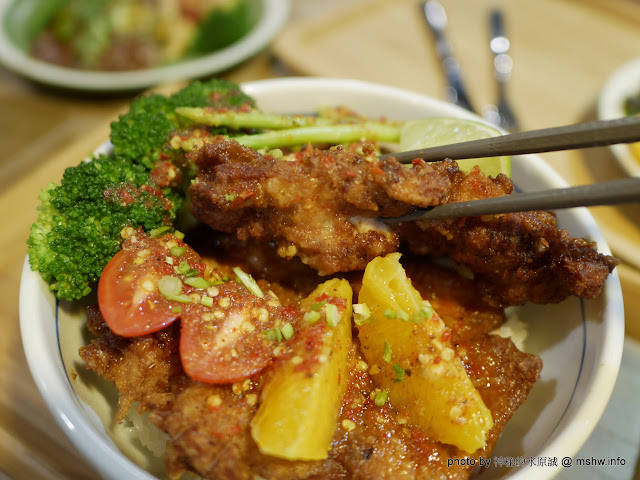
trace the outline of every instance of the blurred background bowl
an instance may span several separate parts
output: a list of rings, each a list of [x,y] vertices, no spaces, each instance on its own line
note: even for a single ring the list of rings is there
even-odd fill
[[[34,58],[29,52],[26,38],[33,37],[33,32],[25,33],[25,29],[33,28],[31,17],[37,9],[13,9],[14,0],[0,0],[0,62],[9,69],[38,83],[63,89],[92,92],[128,92],[142,89],[164,83],[206,77],[226,70],[255,55],[268,45],[287,22],[291,8],[291,0],[250,0],[251,8],[255,10],[257,19],[252,29],[240,39],[225,47],[204,55],[153,68],[141,70],[113,71],[84,70],[64,67]]]

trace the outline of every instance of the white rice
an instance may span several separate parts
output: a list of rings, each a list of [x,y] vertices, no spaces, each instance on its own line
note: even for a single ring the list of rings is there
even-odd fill
[[[520,320],[517,314],[517,307],[511,307],[506,309],[505,314],[506,312],[507,321],[500,327],[492,332],[491,333],[496,334],[505,338],[510,338],[519,350],[525,351],[524,346],[525,341],[528,335],[528,328],[526,323]]]
[[[156,457],[161,458],[164,454],[166,449],[166,445],[169,438],[167,434],[163,432],[150,422],[148,412],[141,414],[137,411],[136,406],[133,404],[124,422],[124,429],[130,434],[138,439],[142,445],[150,451]]]

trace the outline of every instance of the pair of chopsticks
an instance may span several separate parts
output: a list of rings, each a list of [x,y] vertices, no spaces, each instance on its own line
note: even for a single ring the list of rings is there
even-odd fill
[[[604,120],[510,134],[489,138],[404,152],[381,155],[380,158],[393,157],[402,163],[409,163],[418,158],[431,162],[447,159],[461,159],[539,153],[574,149],[587,148],[640,141],[640,117],[626,117],[613,120]],[[612,205],[625,203],[640,202],[640,178],[628,178],[590,185],[516,194],[472,201],[444,204],[426,209],[420,209],[399,217],[380,218],[385,222],[413,221],[417,220],[486,215],[541,210],[553,210],[583,206]]]

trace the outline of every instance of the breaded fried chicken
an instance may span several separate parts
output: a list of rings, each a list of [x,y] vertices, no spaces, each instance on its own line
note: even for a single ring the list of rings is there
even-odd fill
[[[471,271],[480,282],[487,299],[498,305],[515,305],[530,301],[538,303],[556,303],[571,295],[594,299],[599,295],[605,280],[618,262],[615,258],[597,253],[595,242],[573,238],[565,231],[558,228],[555,215],[549,212],[533,212],[406,223],[389,227],[376,218],[402,215],[414,208],[511,194],[514,186],[508,177],[500,175],[496,178],[486,177],[477,168],[466,174],[451,160],[430,164],[417,160],[410,169],[391,158],[380,162],[369,148],[363,156],[343,149],[323,150],[309,148],[298,153],[293,161],[280,160],[268,155],[264,156],[231,140],[219,138],[194,153],[193,159],[197,167],[197,178],[190,190],[194,217],[214,229],[235,234],[241,239],[253,238],[277,243],[282,257],[296,256],[323,275],[363,269],[372,258],[396,251],[405,243],[414,253],[448,257]]]
[[[187,470],[208,479],[251,480],[261,477],[276,480],[320,479],[325,480],[425,480],[435,478],[468,479],[473,467],[461,464],[448,465],[447,459],[489,457],[507,422],[526,398],[540,374],[543,362],[536,356],[518,351],[512,340],[488,333],[505,321],[504,310],[487,306],[475,293],[469,280],[422,262],[415,270],[423,273],[413,281],[417,288],[434,295],[433,303],[452,332],[453,343],[474,385],[492,414],[494,426],[487,434],[487,445],[470,455],[453,446],[431,440],[427,432],[408,424],[401,411],[397,411],[392,404],[376,405],[374,399],[376,388],[368,370],[358,367],[362,362],[360,346],[355,343],[349,356],[347,391],[343,398],[340,416],[328,459],[316,461],[290,461],[262,454],[251,437],[250,422],[257,409],[262,379],[261,373],[237,385],[210,385],[190,380],[174,360],[178,358],[179,328],[174,324],[152,335],[129,338],[116,337],[101,321],[98,311],[92,310],[90,328],[97,337],[79,352],[89,367],[117,385],[122,392],[117,419],[124,418],[132,401],[140,401],[140,410],[150,412],[150,421],[169,436],[164,462],[170,478],[178,478]]]
[[[372,258],[395,251],[398,247],[398,236],[391,229],[371,220],[377,216],[395,216],[408,212],[413,204],[425,207],[443,202],[450,185],[447,175],[436,174],[430,165],[422,163],[410,171],[394,161],[372,163],[364,157],[340,149],[327,151],[310,149],[299,154],[294,161],[283,161],[268,155],[264,156],[231,140],[220,139],[201,148],[192,156],[198,168],[198,177],[190,189],[193,215],[199,220],[217,230],[235,234],[241,239],[253,238],[277,242],[282,257],[298,256],[322,275],[363,269]]]
[[[544,211],[535,211],[489,216],[408,222],[395,227],[402,239],[414,253],[449,258],[470,270],[484,292],[486,299],[496,304],[517,305],[530,301],[536,303],[557,303],[572,295],[590,299],[598,297],[606,279],[618,263],[618,259],[598,253],[596,242],[571,237],[568,231],[558,228],[555,213]],[[477,168],[466,174],[457,174],[447,199],[447,203],[460,202],[509,194],[511,190],[484,176]]]

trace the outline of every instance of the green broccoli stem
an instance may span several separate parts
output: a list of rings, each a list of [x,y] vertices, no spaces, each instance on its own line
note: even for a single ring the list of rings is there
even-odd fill
[[[394,124],[374,122],[367,122],[359,124],[353,124],[304,127],[274,131],[259,134],[231,137],[241,144],[254,149],[269,149],[314,143],[318,144],[325,143],[334,145],[359,141],[365,138],[372,141],[385,142],[398,142],[400,138],[400,128]]]
[[[177,115],[186,118],[195,123],[208,126],[219,127],[223,126],[233,129],[258,129],[277,130],[318,125],[332,125],[340,123],[334,119],[323,117],[299,115],[290,115],[268,114],[255,110],[247,112],[230,111],[222,112],[214,111],[210,109],[187,107],[178,107],[175,111]]]

